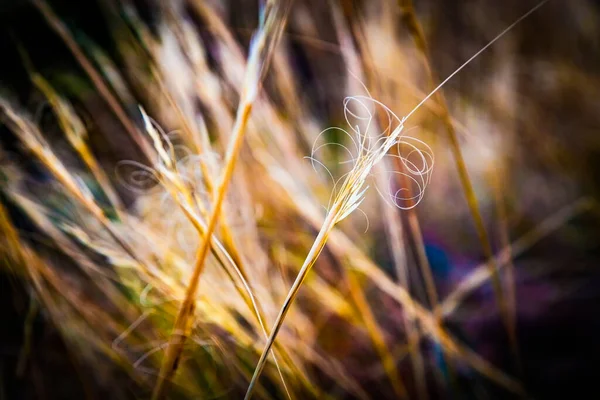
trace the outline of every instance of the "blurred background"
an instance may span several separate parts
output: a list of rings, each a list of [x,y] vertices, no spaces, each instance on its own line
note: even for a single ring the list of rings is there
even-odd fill
[[[347,0],[248,1],[154,0],[0,0],[0,305],[0,399],[149,398],[160,374],[175,319],[186,292],[211,210],[239,107],[250,84],[244,78],[255,35],[278,36],[259,16],[272,15],[283,31],[273,47],[258,57],[265,71],[252,110],[200,282],[182,355],[162,397],[177,399],[243,398],[265,343],[263,324],[269,331],[323,223],[334,184],[356,160],[344,151],[357,142],[332,126],[351,131],[347,96],[372,97],[369,129],[381,137],[389,134],[409,112],[441,82],[506,28],[537,5],[537,1]],[[365,202],[334,229],[287,316],[263,374],[254,398],[429,399],[594,398],[599,395],[600,303],[600,132],[600,5],[593,0],[550,0],[515,26],[456,75],[404,122],[403,134],[420,141],[404,158],[404,168],[420,163],[420,151],[432,155],[432,176],[391,173],[399,167],[387,159],[370,174]],[[404,188],[415,197],[399,202],[385,193]],[[153,121],[153,129],[144,122],[142,108]]]

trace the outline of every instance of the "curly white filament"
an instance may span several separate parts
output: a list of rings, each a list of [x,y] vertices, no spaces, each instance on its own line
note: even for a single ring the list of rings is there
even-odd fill
[[[374,166],[385,157],[391,157],[395,169],[385,171],[390,177],[390,184],[385,188],[376,187],[377,191],[384,196],[388,202],[401,209],[409,209],[415,207],[424,197],[425,190],[430,181],[433,168],[434,158],[431,148],[424,141],[404,135],[403,123],[406,119],[401,119],[382,103],[369,96],[358,95],[346,97],[344,101],[344,114],[349,130],[339,127],[327,128],[318,135],[312,147],[310,159],[315,170],[317,166],[323,167],[334,185],[327,208],[328,212],[334,204],[342,209],[336,222],[341,221],[358,208],[364,197],[368,187],[363,188]],[[336,180],[333,174],[326,166],[324,162],[318,159],[318,153],[329,146],[336,146],[349,156],[347,160],[341,161],[339,165],[351,164],[350,170]],[[334,130],[348,138],[348,146],[338,142],[319,143],[321,137]],[[377,107],[381,108],[387,118],[387,126],[378,129],[374,120]],[[404,186],[398,187],[396,182],[403,182]],[[391,179],[403,176],[403,180]]]

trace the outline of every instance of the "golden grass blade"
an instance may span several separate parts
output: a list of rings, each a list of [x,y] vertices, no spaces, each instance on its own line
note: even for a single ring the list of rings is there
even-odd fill
[[[269,59],[286,22],[288,7],[284,4],[271,5],[274,9],[267,10],[266,20],[265,24],[259,32],[250,54],[246,72],[246,80],[230,142],[227,149],[223,170],[215,189],[211,214],[209,218],[204,239],[198,250],[196,260],[184,300],[178,312],[169,344],[162,363],[157,383],[154,388],[152,398],[157,400],[163,396],[165,383],[175,372],[190,326],[189,324],[195,309],[195,296],[208,251],[211,237],[219,219],[220,209],[224,199],[227,186],[233,174],[236,160],[243,141],[246,125],[248,121],[254,100],[257,95],[262,77]],[[264,55],[264,60],[259,59]],[[272,39],[267,35],[273,35]]]
[[[199,248],[189,285],[183,302],[179,309],[160,371],[158,380],[153,392],[152,399],[158,399],[162,397],[165,383],[175,372],[186,338],[189,334],[190,324],[195,308],[194,302],[199,280],[209,248],[210,238],[217,224],[220,206],[223,201],[225,189],[233,170],[234,160],[231,155],[226,160],[223,176],[216,189],[216,197],[213,210],[207,226],[205,238]],[[243,104],[240,112],[240,116],[233,133],[232,149],[227,154],[236,154],[242,142],[243,132],[248,119],[251,108],[251,104]]]
[[[214,236],[211,239],[211,251],[246,304],[258,323],[260,329],[266,338],[268,338],[268,333],[266,326],[263,309],[254,294],[249,283],[241,269],[222,243]],[[188,204],[183,204],[178,194],[177,188],[170,192],[173,198],[181,208],[184,213],[197,230],[201,237],[206,237],[207,227],[205,222],[195,214],[193,210],[189,193],[184,193],[184,197],[188,199]],[[304,373],[297,368],[295,364],[289,362],[289,357],[281,347],[277,350],[281,350],[286,357],[289,364],[299,372],[299,376],[305,379]],[[275,363],[284,386],[286,386],[284,377],[275,354],[273,353]],[[241,281],[241,286],[237,284],[237,280]],[[185,188],[181,186],[177,186],[180,190]]]

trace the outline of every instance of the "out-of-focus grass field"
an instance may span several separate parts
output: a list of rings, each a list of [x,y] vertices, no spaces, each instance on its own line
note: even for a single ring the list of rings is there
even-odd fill
[[[0,399],[206,399],[250,397],[264,399],[542,399],[595,398],[599,395],[600,279],[600,101],[600,10],[593,0],[550,0],[531,12],[537,1],[349,0],[211,0],[99,0],[80,2],[61,0],[0,0]],[[430,96],[433,89],[491,41],[495,42]]]

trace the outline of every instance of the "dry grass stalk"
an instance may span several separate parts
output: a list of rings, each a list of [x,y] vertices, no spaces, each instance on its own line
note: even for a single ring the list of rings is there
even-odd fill
[[[351,171],[345,175],[339,189],[334,181],[333,199],[327,207],[328,211],[320,230],[283,304],[275,322],[268,341],[259,360],[245,398],[250,398],[265,365],[267,356],[290,308],[306,276],[323,249],[336,224],[345,218],[358,207],[364,198],[366,180],[374,166],[383,159],[392,147],[399,144],[402,140],[401,134],[405,121],[409,118],[428,100],[433,96],[453,77],[472,61],[520,22],[544,4],[542,2],[525,14],[499,34],[452,73],[434,89],[411,111],[401,120],[382,104],[372,99],[359,96],[350,97],[345,100],[345,112],[358,120],[368,120],[366,132],[361,132],[359,127],[349,123],[357,138],[352,141],[356,149],[356,156],[351,153],[353,165]],[[500,382],[506,387],[516,392],[522,392],[522,389],[503,374],[492,368],[474,353],[466,350],[451,340],[436,322],[429,330],[437,333],[438,338],[451,353],[458,354],[469,359],[474,367],[486,375]],[[390,126],[383,133],[390,133],[374,139],[369,137],[368,127],[373,116],[370,112],[370,108],[360,100],[372,101],[390,112],[394,119],[390,118]],[[399,190],[392,197],[392,202],[420,200],[429,177],[430,168],[425,157],[421,154],[423,165],[419,167],[409,160],[401,160],[410,173],[427,176],[417,196],[405,198],[398,196]],[[354,100],[367,116],[348,112],[347,105]],[[419,148],[413,147],[415,151],[419,152]],[[398,122],[396,128],[391,125]],[[352,139],[351,135],[344,131]]]
[[[269,1],[262,17],[265,18],[251,49],[246,72],[245,82],[232,135],[225,157],[223,170],[215,189],[211,213],[209,217],[204,239],[197,252],[196,260],[184,300],[178,311],[174,326],[160,371],[157,383],[153,391],[152,399],[162,398],[165,383],[175,372],[186,338],[189,334],[190,326],[195,307],[195,296],[210,244],[210,239],[218,221],[227,186],[232,176],[238,154],[242,145],[247,122],[265,70],[268,66],[269,60],[285,25],[289,5],[284,4],[274,4]]]
[[[449,137],[451,150],[454,157],[460,180],[472,215],[485,257],[490,260],[494,260],[492,247],[478,203],[460,146],[458,139],[443,92],[442,90],[435,92],[435,102],[440,105],[441,118]],[[436,78],[430,63],[429,47],[423,30],[415,11],[412,0],[399,0],[399,4],[403,12],[404,19],[412,35],[416,46],[422,54],[423,62],[430,88],[435,86]],[[516,363],[518,364],[518,345],[516,337],[515,317],[510,308],[510,300],[505,298],[502,280],[498,271],[498,267],[492,261],[489,265],[492,284],[498,303],[501,318],[506,330]],[[543,0],[507,28],[506,32],[543,5],[548,0]],[[514,281],[508,284],[514,286]],[[433,307],[437,307],[436,301]]]

